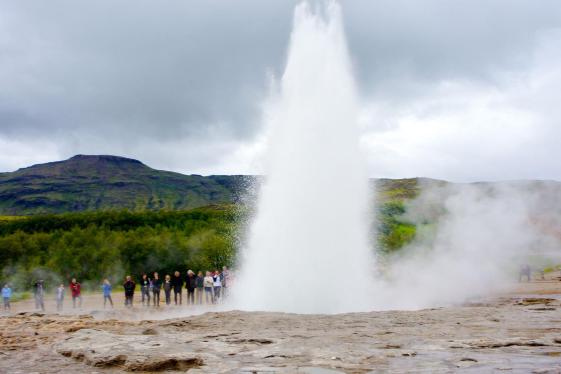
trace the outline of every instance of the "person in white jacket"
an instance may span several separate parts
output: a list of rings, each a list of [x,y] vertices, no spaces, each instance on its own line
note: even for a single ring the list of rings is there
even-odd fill
[[[213,278],[213,284],[214,298],[214,302],[219,302],[220,300],[222,284],[221,274],[217,269],[214,273]]]
[[[206,304],[209,304],[214,303],[213,289],[214,283],[213,277],[212,277],[210,272],[208,271],[207,270],[204,280],[204,286],[205,294]]]

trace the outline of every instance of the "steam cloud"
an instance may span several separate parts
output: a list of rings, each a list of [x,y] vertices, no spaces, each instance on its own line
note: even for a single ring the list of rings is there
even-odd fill
[[[405,218],[418,226],[419,230],[417,237],[412,243],[390,259],[384,278],[377,283],[376,309],[414,309],[462,302],[472,297],[484,296],[511,287],[516,280],[519,266],[526,263],[541,267],[560,260],[559,247],[560,232],[556,230],[560,208],[555,199],[561,191],[561,186],[555,182],[505,182],[492,184],[425,186],[419,197],[410,203]]]

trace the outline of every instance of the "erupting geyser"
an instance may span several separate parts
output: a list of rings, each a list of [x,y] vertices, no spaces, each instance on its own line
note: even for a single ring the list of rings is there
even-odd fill
[[[232,297],[235,306],[242,309],[310,313],[333,313],[368,310],[373,298],[373,257],[368,238],[371,203],[368,181],[359,147],[355,85],[344,35],[340,7],[335,3],[330,3],[326,8],[314,13],[306,3],[296,7],[287,63],[277,94],[272,100],[267,115],[270,132],[266,177],[260,190],[257,211],[251,226],[247,246],[242,250],[241,267]]]

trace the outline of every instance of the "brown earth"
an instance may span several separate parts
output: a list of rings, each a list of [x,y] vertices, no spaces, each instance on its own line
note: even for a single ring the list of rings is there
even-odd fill
[[[0,317],[0,373],[77,373],[158,372],[221,373],[324,373],[412,372],[441,373],[457,372],[561,373],[561,282],[551,281],[518,284],[512,294],[499,295],[460,306],[413,311],[389,311],[332,315],[305,315],[238,311],[216,312],[209,308],[188,306],[148,308],[139,305],[129,311],[121,306],[121,295],[115,294],[115,310],[99,310],[101,295],[86,295],[82,311],[70,309],[61,314],[32,312],[32,301],[14,303],[13,312]],[[54,307],[50,299],[47,304],[47,311],[52,311]]]

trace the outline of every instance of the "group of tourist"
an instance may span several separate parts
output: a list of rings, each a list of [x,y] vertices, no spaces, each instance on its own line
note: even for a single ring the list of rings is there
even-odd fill
[[[163,290],[166,305],[172,304],[172,292],[174,305],[181,305],[183,302],[183,288],[186,288],[186,304],[190,305],[203,304],[203,293],[206,304],[211,304],[218,303],[224,296],[228,287],[231,285],[232,279],[230,271],[224,266],[222,272],[215,270],[214,272],[206,271],[204,276],[202,270],[196,274],[191,270],[187,270],[187,274],[184,278],[179,271],[175,271],[171,277],[168,273],[162,280],[156,271],[151,278],[148,274],[143,274],[139,282],[140,283],[141,301],[143,305],[149,306],[152,299],[152,305],[156,307],[160,305],[160,295]],[[132,306],[134,298],[136,283],[132,280],[131,276],[127,276],[123,285],[125,292],[125,306]]]
[[[178,270],[171,275],[167,274],[162,279],[156,271],[151,275],[144,273],[139,281],[142,305],[160,307],[160,296],[163,290],[166,305],[172,305],[172,292],[174,305],[181,305],[183,301],[183,289],[186,289],[186,305],[203,304],[203,299],[206,304],[219,303],[225,296],[232,282],[232,274],[225,265],[222,270],[208,271],[204,274],[200,270],[196,275],[192,270],[188,270],[184,278]],[[133,280],[132,276],[127,275],[123,284],[126,307],[132,307],[137,283]],[[81,284],[73,277],[69,285],[73,308],[82,308],[82,293]],[[36,309],[44,311],[45,307],[44,303],[45,289],[43,280],[39,280],[33,284],[33,292]],[[104,279],[101,286],[103,297],[103,308],[108,304],[113,308],[112,285],[108,279]],[[64,284],[60,284],[55,293],[57,311],[62,311],[66,288]],[[10,310],[10,302],[13,291],[7,283],[2,289],[2,294],[5,311]]]

